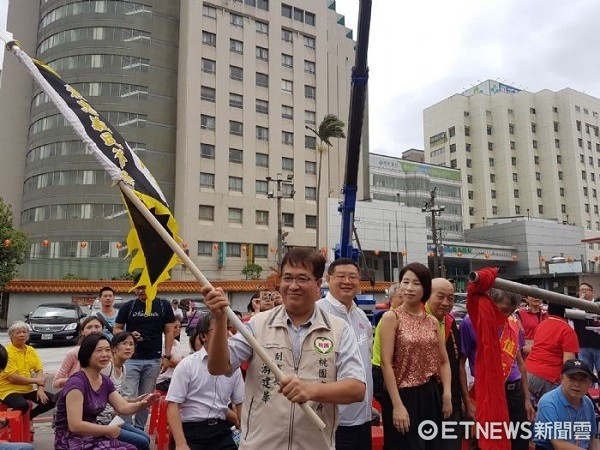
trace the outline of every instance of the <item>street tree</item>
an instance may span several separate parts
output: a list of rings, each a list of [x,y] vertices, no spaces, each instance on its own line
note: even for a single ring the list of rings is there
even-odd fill
[[[5,203],[0,197],[0,290],[4,289],[5,285],[14,278],[17,272],[17,266],[24,263],[27,246],[28,242],[26,234],[24,231],[13,226],[13,213],[10,205]]]
[[[346,136],[344,132],[345,123],[334,114],[327,114],[320,123],[318,130],[306,125],[306,128],[314,133],[319,140],[319,142],[316,149],[319,156],[318,161],[316,196],[316,208],[317,212],[316,229],[316,249],[320,249],[319,242],[319,217],[321,193],[322,167],[322,162],[323,156],[328,150],[332,146],[331,139],[336,138],[345,138]]]

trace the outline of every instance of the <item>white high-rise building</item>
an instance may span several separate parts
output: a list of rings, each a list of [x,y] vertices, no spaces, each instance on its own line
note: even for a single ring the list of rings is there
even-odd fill
[[[319,212],[316,206],[318,162],[317,139],[306,127],[317,128],[324,116],[332,113],[347,123],[351,88],[351,73],[355,60],[354,39],[332,0],[217,0],[209,1],[135,0],[95,0],[66,3],[62,0],[12,1],[7,24],[29,53],[47,62],[82,93],[117,128],[155,176],[177,218],[188,253],[211,280],[244,278],[240,270],[251,261],[263,267],[263,277],[275,263],[279,236],[284,236],[285,246],[315,246],[318,220],[321,247],[336,244],[327,242],[327,198],[339,197],[344,175],[346,139],[334,139],[323,157]],[[0,196],[14,205],[14,212],[32,241],[28,261],[21,269],[22,278],[61,278],[68,274],[89,278],[109,278],[123,274],[127,265],[125,240],[129,226],[119,193],[68,126],[12,56],[6,56],[0,105],[7,119],[0,129],[0,141],[11,162],[0,185]],[[361,171],[368,166],[368,129],[364,126]],[[282,233],[278,233],[278,196],[282,197],[280,203]],[[174,278],[192,278],[181,269],[174,271]],[[358,198],[364,198],[365,184],[360,182]],[[282,179],[278,193],[276,179]]]
[[[597,236],[600,231],[600,217],[597,192],[600,188],[600,145],[599,126],[600,100],[569,88],[556,92],[545,90],[535,93],[521,90],[489,80],[471,89],[448,98],[426,109],[424,113],[425,158],[427,162],[461,169],[462,175],[464,228],[471,228],[487,223],[488,219],[516,216],[541,218],[584,226],[586,237]],[[599,255],[598,248],[590,244],[587,256],[588,262],[594,262]]]

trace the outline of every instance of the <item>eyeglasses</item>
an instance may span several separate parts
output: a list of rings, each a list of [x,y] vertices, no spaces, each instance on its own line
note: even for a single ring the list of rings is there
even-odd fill
[[[339,274],[330,276],[338,281],[343,281],[347,280],[351,282],[356,282],[360,281],[360,276],[358,275],[345,275]]]
[[[311,281],[315,279],[313,278],[307,277],[302,275],[295,277],[287,275],[284,275],[281,279],[282,283],[289,284],[291,285],[295,280],[298,285],[306,285]]]

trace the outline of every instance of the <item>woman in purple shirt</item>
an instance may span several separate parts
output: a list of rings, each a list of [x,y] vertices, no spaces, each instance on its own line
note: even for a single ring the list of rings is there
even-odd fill
[[[121,430],[120,425],[103,425],[96,423],[96,419],[108,402],[119,414],[132,414],[152,404],[157,398],[154,394],[150,394],[139,401],[134,403],[127,402],[116,390],[110,378],[100,373],[107,366],[111,358],[111,350],[109,340],[102,334],[95,333],[83,339],[78,355],[78,359],[82,369],[70,377],[61,391],[56,410],[55,445],[55,450],[83,450],[104,449],[137,450],[133,445],[117,440]]]

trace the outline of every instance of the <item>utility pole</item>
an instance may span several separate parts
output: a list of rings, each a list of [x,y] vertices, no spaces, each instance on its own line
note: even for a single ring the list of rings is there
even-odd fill
[[[289,174],[284,178],[282,174],[278,173],[275,179],[269,176],[264,179],[268,182],[270,189],[270,183],[275,183],[276,191],[268,190],[267,197],[270,198],[275,198],[277,201],[277,246],[276,261],[278,269],[281,265],[285,246],[285,238],[288,236],[289,232],[283,232],[282,227],[282,204],[281,200],[284,198],[289,199],[294,197],[295,193],[293,186],[293,175]],[[291,188],[285,193],[283,189],[284,186],[288,186]]]
[[[422,208],[421,207],[422,212],[429,213],[431,214],[431,223],[433,246],[433,271],[432,275],[434,279],[440,276],[440,271],[438,255],[438,243],[436,223],[436,216],[438,216],[445,210],[444,206],[435,206],[436,193],[437,187],[434,187],[430,193],[430,198],[429,202],[425,202]]]

